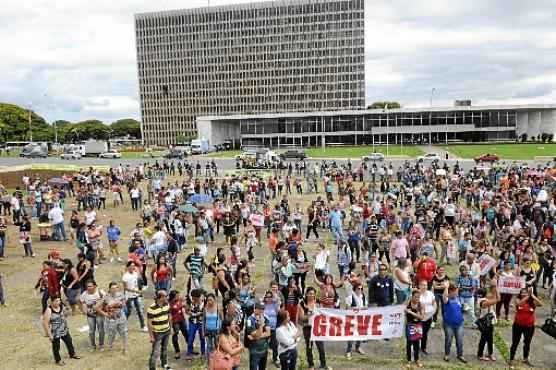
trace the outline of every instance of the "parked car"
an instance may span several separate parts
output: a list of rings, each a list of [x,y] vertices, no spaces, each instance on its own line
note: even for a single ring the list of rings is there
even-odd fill
[[[385,157],[384,154],[375,152],[369,155],[365,156],[362,157],[362,161],[366,162],[369,161],[384,161]]]
[[[71,152],[66,152],[62,154],[61,154],[60,158],[63,160],[68,160],[81,159],[81,157],[82,157],[80,153],[76,151],[69,151]]]
[[[475,162],[496,162],[500,160],[499,156],[495,154],[484,154],[474,158]]]
[[[284,152],[279,154],[280,159],[284,160],[289,159],[297,159],[302,160],[307,158],[307,156],[303,149],[293,149],[292,150],[288,150]]]
[[[441,160],[440,156],[436,153],[428,153],[426,154],[418,157],[418,160],[421,161],[428,161],[432,162]]]
[[[121,153],[115,150],[110,150],[105,152],[104,152],[99,155],[99,158],[109,158],[114,159],[121,158]]]

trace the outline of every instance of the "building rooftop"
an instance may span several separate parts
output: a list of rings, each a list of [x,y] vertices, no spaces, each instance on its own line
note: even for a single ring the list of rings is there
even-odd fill
[[[406,108],[390,109],[371,109],[349,110],[314,111],[304,112],[265,113],[257,114],[244,114],[216,116],[200,116],[196,119],[205,121],[214,120],[235,120],[259,118],[288,118],[318,116],[360,115],[364,114],[393,113],[409,113],[432,112],[457,111],[483,111],[512,110],[516,111],[543,110],[552,110],[556,109],[556,104],[528,104],[524,105],[496,105],[474,106],[458,106]]]
[[[304,4],[319,4],[335,2],[340,0],[276,0],[274,1],[263,1],[247,3],[233,4],[214,6],[209,6],[185,9],[180,9],[161,11],[139,13],[135,14],[135,19],[143,19],[158,16],[167,16],[198,13],[218,12],[223,11],[260,8],[288,6]]]

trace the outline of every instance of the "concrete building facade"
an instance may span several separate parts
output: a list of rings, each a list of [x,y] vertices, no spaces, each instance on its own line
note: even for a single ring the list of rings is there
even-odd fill
[[[364,0],[279,0],[256,3],[139,14],[135,16],[136,48],[143,137],[146,144],[168,145],[175,143],[178,136],[196,134],[195,120],[197,116],[310,111],[346,110],[363,108],[365,103],[364,68]]]
[[[259,145],[267,147],[294,146],[320,146],[338,144],[348,144],[352,145],[369,144],[429,143],[472,142],[506,140],[515,140],[525,133],[529,138],[547,134],[556,136],[556,105],[502,105],[498,106],[466,106],[448,107],[359,110],[349,110],[248,115],[215,116],[199,117],[197,123],[200,135],[207,138],[216,145],[231,139],[237,146],[246,145]]]

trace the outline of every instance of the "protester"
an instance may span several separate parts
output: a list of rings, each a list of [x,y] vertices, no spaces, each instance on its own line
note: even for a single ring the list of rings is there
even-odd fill
[[[97,312],[105,317],[105,328],[109,349],[112,350],[114,341],[117,333],[123,340],[122,353],[126,355],[128,344],[128,332],[127,319],[124,313],[124,309],[126,302],[124,295],[121,293],[119,284],[116,282],[111,282],[109,285],[108,294],[104,295],[103,299],[97,303],[96,310]]]
[[[290,320],[288,311],[284,310],[280,310],[278,314],[278,325],[276,333],[278,348],[278,353],[280,361],[280,366],[281,370],[295,370],[297,362],[297,344],[302,334]]]
[[[186,312],[187,308],[183,300],[180,296],[178,291],[173,290],[169,293],[168,297],[170,308],[171,321],[172,329],[172,343],[175,353],[174,359],[178,359],[181,357],[181,353],[179,343],[179,335],[181,331],[187,346],[188,335],[186,319]]]
[[[407,361],[410,363],[412,359],[412,351],[413,353],[413,358],[418,368],[423,366],[419,361],[420,345],[423,330],[422,326],[422,322],[424,318],[424,310],[420,302],[420,291],[416,289],[412,291],[410,299],[405,310],[407,323],[406,324],[406,351]]]
[[[478,299],[478,305],[480,309],[479,318],[478,320],[481,337],[479,343],[477,357],[483,361],[497,361],[493,355],[494,326],[497,322],[494,308],[500,299],[500,296],[495,285],[493,285],[488,293],[485,288],[479,289],[477,293]],[[487,346],[488,356],[483,356],[485,344]]]
[[[103,350],[104,346],[105,333],[104,318],[96,309],[97,304],[102,301],[106,293],[98,288],[96,282],[92,280],[86,281],[86,290],[80,295],[81,310],[86,316],[89,329],[89,339],[92,350],[97,350],[96,339],[96,333],[98,330],[98,349]]]
[[[510,348],[510,355],[509,364],[513,369],[513,364],[518,346],[522,336],[524,340],[523,349],[523,360],[526,365],[532,366],[529,360],[530,347],[533,337],[535,329],[535,309],[542,306],[542,302],[534,295],[532,287],[521,290],[519,294],[516,298],[516,311],[514,321],[512,328],[512,342]]]
[[[458,295],[458,287],[454,285],[445,286],[443,297],[443,325],[445,337],[445,354],[444,359],[447,363],[450,359],[450,353],[452,344],[452,340],[454,336],[456,341],[457,357],[462,363],[467,363],[467,361],[463,356],[463,337],[464,333],[463,326],[464,322],[463,313],[463,306]]]
[[[52,350],[56,364],[63,367],[65,364],[62,360],[60,354],[60,341],[63,341],[66,346],[70,358],[75,359],[81,359],[76,354],[73,344],[72,338],[69,332],[69,329],[64,310],[60,297],[56,296],[51,297],[51,303],[44,313],[43,318],[43,327],[47,337],[48,337],[52,344]]]
[[[156,300],[147,310],[147,328],[148,326],[150,340],[152,344],[152,348],[149,360],[149,370],[156,370],[157,357],[160,356],[160,360],[162,367],[166,370],[171,370],[171,368],[167,362],[167,349],[170,336],[170,308],[168,302],[167,292],[162,289],[156,291]]]
[[[246,319],[245,330],[245,335],[247,336],[249,353],[249,370],[265,370],[266,366],[269,346],[269,341],[271,334],[271,330],[269,320],[264,315],[265,305],[261,302],[256,302],[254,308],[253,314]]]

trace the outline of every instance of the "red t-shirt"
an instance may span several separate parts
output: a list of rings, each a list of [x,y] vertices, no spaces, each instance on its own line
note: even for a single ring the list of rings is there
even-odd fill
[[[535,309],[534,305],[530,305],[527,301],[525,303],[517,306],[517,310],[515,316],[514,322],[521,326],[530,327],[535,325]]]
[[[170,305],[170,311],[172,323],[175,323],[180,322],[185,320],[185,318],[183,314],[183,303],[181,299],[175,299]]]
[[[437,267],[434,259],[430,258],[426,258],[426,259],[419,261],[416,273],[417,282],[424,280],[428,282],[432,281],[435,272]]]

